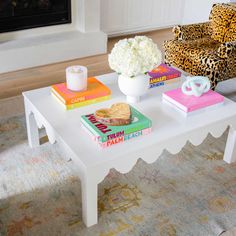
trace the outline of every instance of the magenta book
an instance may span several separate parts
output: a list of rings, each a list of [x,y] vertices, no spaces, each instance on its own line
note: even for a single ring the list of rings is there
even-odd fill
[[[161,64],[151,71],[147,73],[151,76],[150,82],[155,83],[153,82],[158,82],[170,79],[176,78],[181,76],[181,72],[172,67],[169,66],[164,63]],[[162,78],[162,80],[154,81],[154,79],[159,79],[157,78]]]
[[[206,93],[199,97],[195,97],[194,95],[185,95],[180,88],[177,89],[171,90],[163,93],[163,99],[171,103],[176,106],[183,111],[187,113],[201,109],[210,106],[215,105],[219,103],[223,103],[224,99],[224,97],[218,93],[212,90],[210,90]]]

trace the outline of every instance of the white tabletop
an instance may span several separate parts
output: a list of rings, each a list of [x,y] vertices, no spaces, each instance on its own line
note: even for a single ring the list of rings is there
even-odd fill
[[[148,94],[142,98],[141,102],[133,105],[137,109],[151,119],[153,123],[153,130],[151,134],[133,139],[123,143],[115,145],[106,149],[102,149],[95,143],[91,139],[81,127],[80,118],[83,114],[93,113],[96,109],[110,107],[113,103],[120,102],[125,102],[125,96],[119,90],[117,83],[117,75],[114,73],[96,77],[106,84],[112,91],[112,99],[104,102],[68,111],[64,110],[63,106],[50,94],[50,87],[25,92],[24,96],[47,121],[64,142],[66,143],[77,156],[83,164],[85,168],[95,168],[104,164],[108,168],[113,168],[114,162],[118,166],[120,162],[124,164],[132,153],[140,153],[142,156],[142,150],[146,150],[150,148],[162,151],[166,148],[171,151],[171,147],[167,147],[169,142],[172,145],[175,139],[177,144],[179,142],[186,142],[187,136],[191,134],[193,142],[199,144],[202,140],[198,141],[198,139],[203,139],[210,132],[214,132],[216,136],[222,134],[223,128],[227,127],[228,123],[233,121],[236,116],[236,103],[226,98],[224,104],[214,109],[204,110],[198,113],[186,117],[166,104],[162,103],[162,92],[180,86],[179,83],[172,84],[156,88],[150,89]],[[194,142],[194,131],[202,129],[202,138],[196,137]],[[218,132],[218,124],[222,124],[226,127],[220,127]],[[186,139],[180,139],[184,134]],[[181,143],[180,146],[185,144]]]

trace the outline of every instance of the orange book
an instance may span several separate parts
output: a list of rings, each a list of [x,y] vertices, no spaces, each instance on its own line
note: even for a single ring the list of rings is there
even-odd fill
[[[53,85],[51,89],[52,89],[52,91],[65,105],[69,105],[95,99],[100,97],[109,96],[111,95],[111,90],[97,79],[92,77],[93,78],[88,78],[88,86],[86,91],[75,92],[67,89],[66,83],[62,83]]]

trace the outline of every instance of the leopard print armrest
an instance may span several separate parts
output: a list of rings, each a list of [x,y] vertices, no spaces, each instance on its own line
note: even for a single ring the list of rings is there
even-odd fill
[[[217,51],[217,55],[221,58],[226,58],[233,54],[234,52],[236,55],[236,41],[234,41],[230,42],[222,43],[219,47]]]
[[[194,24],[184,25],[178,25],[174,27],[172,31],[173,31],[175,40],[192,40],[201,38],[212,35],[211,34],[211,31],[210,22],[207,22],[203,23]]]

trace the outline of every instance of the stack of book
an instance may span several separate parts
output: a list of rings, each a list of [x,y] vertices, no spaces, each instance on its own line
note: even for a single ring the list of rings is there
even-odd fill
[[[86,91],[75,92],[67,89],[66,83],[62,83],[53,85],[51,88],[51,92],[52,94],[66,110],[70,110],[76,108],[104,101],[110,99],[111,95],[111,90],[106,86],[95,78],[88,78],[88,86]]]
[[[207,109],[212,108],[221,104],[224,102],[224,97],[218,93],[214,91],[210,90],[206,93],[199,97],[197,97],[193,95],[187,95],[182,92],[181,88],[171,90],[163,93],[163,101],[167,103],[171,106],[179,111],[185,115],[193,114],[194,113],[199,110]]]
[[[149,76],[151,77],[150,80],[150,88],[151,88],[162,86],[171,83],[180,81],[181,73],[181,72],[172,67],[166,65],[166,64],[163,63],[150,72],[148,72]]]
[[[94,114],[90,114],[81,116],[81,123],[82,127],[96,144],[102,148],[106,148],[119,143],[125,142],[133,138],[148,134],[151,132],[152,123],[150,119],[149,119],[133,107],[130,107],[132,115],[132,120],[131,124],[122,126],[108,126],[101,123],[97,121]]]

